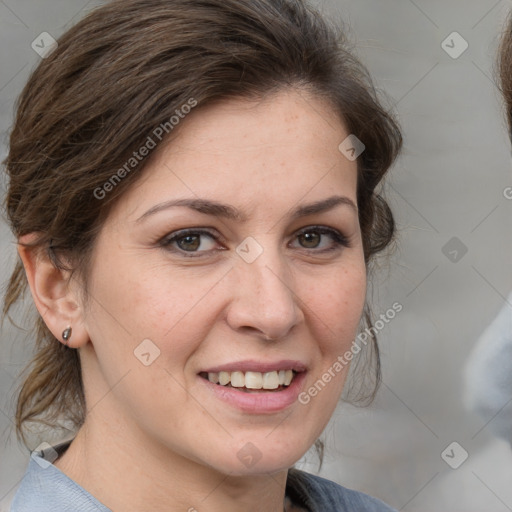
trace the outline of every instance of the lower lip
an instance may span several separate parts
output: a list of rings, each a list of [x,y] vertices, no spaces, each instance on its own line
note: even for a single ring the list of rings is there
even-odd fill
[[[241,391],[236,388],[223,386],[215,384],[204,378],[199,376],[198,377],[216,397],[245,412],[254,414],[271,413],[282,411],[296,402],[303,386],[306,372],[300,372],[295,375],[294,378],[289,386],[280,391],[260,391],[253,393]]]

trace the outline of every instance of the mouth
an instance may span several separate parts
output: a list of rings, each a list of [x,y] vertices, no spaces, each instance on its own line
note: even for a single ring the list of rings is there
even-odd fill
[[[295,404],[305,384],[308,368],[304,363],[296,360],[285,360],[270,362],[251,360],[245,360],[216,366],[205,369],[197,374],[198,379],[202,382],[212,397],[245,414],[259,415],[264,414],[272,414],[284,411]]]
[[[200,372],[199,376],[213,384],[226,388],[233,388],[246,393],[259,393],[278,392],[287,389],[292,383],[299,372],[289,369],[284,369],[267,372],[245,371]]]

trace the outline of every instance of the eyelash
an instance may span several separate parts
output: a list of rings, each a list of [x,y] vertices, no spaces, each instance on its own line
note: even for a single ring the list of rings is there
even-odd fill
[[[158,242],[161,247],[186,257],[194,258],[203,257],[203,253],[208,253],[212,251],[186,251],[172,247],[173,243],[188,236],[199,235],[206,235],[211,238],[216,242],[220,242],[220,238],[210,231],[203,229],[185,229],[176,232],[163,238]],[[310,226],[300,230],[295,236],[298,237],[307,233],[315,232],[321,235],[329,235],[333,241],[334,245],[327,249],[322,250],[303,248],[304,250],[324,254],[329,253],[343,247],[350,248],[349,240],[342,234],[336,230],[322,226]]]

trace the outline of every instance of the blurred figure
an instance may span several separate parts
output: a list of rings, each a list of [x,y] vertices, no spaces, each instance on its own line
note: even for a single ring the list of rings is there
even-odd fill
[[[506,440],[512,445],[512,407],[508,407],[512,399],[512,292],[497,316],[483,333],[474,347],[466,364],[464,377],[465,381],[465,389],[464,404],[468,409],[477,413],[490,421],[489,428],[495,435]],[[504,99],[509,134],[512,141],[512,12],[505,25],[500,44],[497,60],[498,78],[497,82]]]
[[[512,445],[512,407],[507,407],[512,400],[512,292],[497,316],[482,334],[472,351],[465,367],[465,406],[488,420],[497,415],[489,424],[489,428],[496,436],[506,439]]]

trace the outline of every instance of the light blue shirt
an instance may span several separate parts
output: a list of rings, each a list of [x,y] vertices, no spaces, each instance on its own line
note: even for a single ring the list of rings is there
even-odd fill
[[[10,512],[113,512],[52,464],[46,452],[33,452],[26,472],[11,504]],[[381,501],[365,494],[346,488],[326,479],[295,469],[291,469],[288,476],[286,492],[294,504],[312,512],[398,512]],[[67,448],[71,441],[52,447],[60,456]]]

